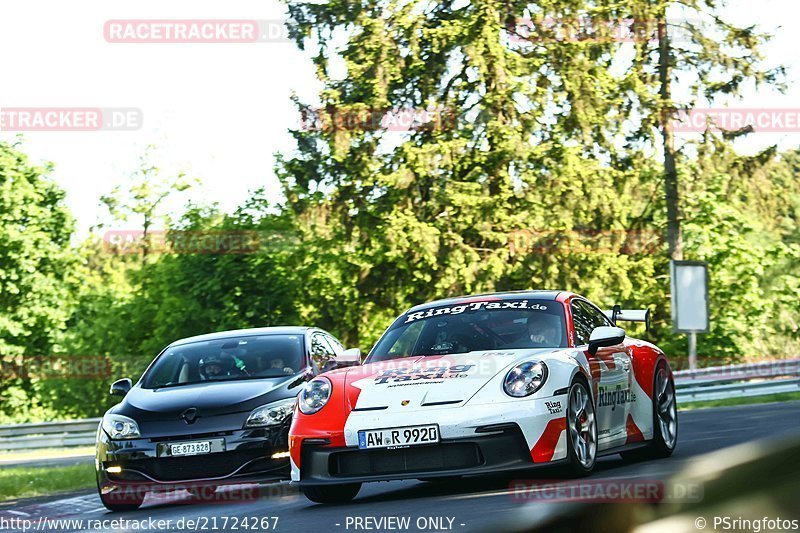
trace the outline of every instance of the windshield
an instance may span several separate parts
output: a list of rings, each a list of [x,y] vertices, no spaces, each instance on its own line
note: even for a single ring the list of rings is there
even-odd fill
[[[567,346],[562,306],[555,301],[523,300],[477,301],[408,313],[399,317],[380,339],[370,355],[368,362],[374,362],[414,356],[443,355],[476,351],[528,348],[558,348]]]
[[[258,336],[232,337],[207,341],[191,343],[168,348],[155,362],[143,377],[142,386],[149,389],[214,381],[229,381],[247,379],[280,377],[294,374],[300,371],[304,365],[303,335],[266,335]]]

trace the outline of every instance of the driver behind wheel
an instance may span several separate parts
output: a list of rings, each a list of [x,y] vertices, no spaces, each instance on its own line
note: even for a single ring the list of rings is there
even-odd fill
[[[532,343],[534,347],[555,347],[560,345],[562,333],[558,317],[551,315],[540,314],[528,317],[527,326],[528,340]]]
[[[285,374],[291,374],[295,372],[291,367],[287,366],[282,358],[278,357],[273,359],[270,363],[270,370],[276,370]]]
[[[222,379],[228,377],[241,374],[241,372],[234,373],[234,363],[232,358],[213,354],[204,358],[199,361],[199,369],[200,377],[204,380]]]

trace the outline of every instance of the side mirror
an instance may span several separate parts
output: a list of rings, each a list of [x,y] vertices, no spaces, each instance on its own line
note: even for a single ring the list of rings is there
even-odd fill
[[[116,381],[112,384],[109,391],[110,395],[119,396],[125,396],[129,392],[132,387],[132,382],[130,378],[125,378]]]
[[[361,350],[358,348],[352,348],[346,350],[341,354],[335,358],[336,363],[337,367],[361,365]]]
[[[352,348],[344,351],[339,355],[327,361],[321,369],[322,373],[332,370],[347,367],[357,366],[361,364],[361,351],[357,348]]]
[[[594,329],[591,334],[588,346],[588,350],[591,355],[595,355],[599,348],[612,346],[620,344],[624,341],[626,334],[623,328],[606,326],[601,326]]]

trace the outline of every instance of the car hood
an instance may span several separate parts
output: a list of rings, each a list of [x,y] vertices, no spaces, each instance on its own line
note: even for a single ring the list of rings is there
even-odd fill
[[[204,418],[245,412],[249,412],[262,405],[296,395],[305,381],[302,375],[286,377],[233,381],[209,382],[173,387],[166,387],[158,389],[145,389],[138,386],[131,389],[113,412],[131,417],[140,422],[168,420],[178,420],[187,409],[194,408],[199,416]]]
[[[462,406],[497,374],[517,362],[553,351],[552,349],[519,349],[472,352],[452,355],[409,358],[365,365],[348,370],[344,376],[348,392],[346,399],[348,410],[361,411],[380,410],[384,412],[399,411],[407,406],[453,408]]]

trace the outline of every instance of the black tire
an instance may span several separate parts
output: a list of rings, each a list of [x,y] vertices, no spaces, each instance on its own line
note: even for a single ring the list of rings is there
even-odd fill
[[[573,381],[569,389],[566,409],[567,425],[566,429],[567,445],[567,463],[564,470],[567,477],[583,477],[592,472],[596,463],[597,455],[597,444],[598,438],[597,431],[596,412],[594,408],[594,403],[586,382],[582,377],[578,376]],[[591,440],[579,454],[573,442],[577,434],[582,435],[586,432],[586,438]],[[583,417],[575,418],[579,413],[573,413],[574,406],[573,402],[577,399],[574,394],[580,394],[580,398],[586,402],[582,408]],[[587,461],[581,459],[581,455],[586,457]]]
[[[132,493],[126,493],[123,495],[118,495],[113,493],[107,494],[99,493],[101,501],[106,509],[113,512],[135,511],[142,505],[144,498],[144,493],[139,493],[137,490]]]
[[[345,484],[326,486],[314,486],[302,487],[301,490],[308,499],[316,503],[327,504],[335,504],[346,503],[354,499],[360,490],[362,483]]]
[[[101,487],[101,474],[99,470],[96,470],[96,485],[100,499],[105,508],[113,512],[133,511],[138,509],[142,504],[146,495],[147,491],[135,486],[121,486],[115,491],[104,494]]]
[[[644,447],[619,454],[627,461],[633,462],[670,457],[677,445],[678,435],[678,416],[674,381],[667,371],[666,363],[661,360],[656,369],[653,379],[652,411],[653,421],[653,439]],[[674,427],[668,425],[674,433],[673,439],[665,438],[660,419],[660,409],[669,403],[671,397],[671,405],[666,406],[671,410]],[[659,373],[663,373],[666,380],[666,389],[659,395]]]

